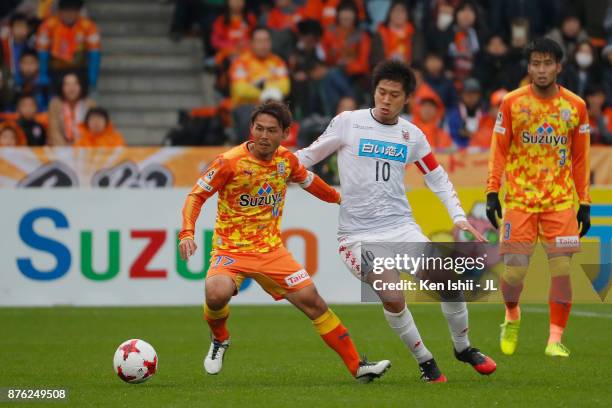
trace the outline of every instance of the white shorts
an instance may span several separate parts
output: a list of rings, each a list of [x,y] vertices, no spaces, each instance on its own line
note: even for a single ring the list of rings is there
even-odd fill
[[[427,243],[432,242],[423,234],[419,225],[413,222],[409,222],[395,228],[382,231],[370,232],[352,235],[343,235],[338,238],[339,244],[339,254],[344,264],[354,276],[364,281],[369,271],[362,271],[362,260],[366,263],[373,260],[368,258],[376,257],[395,257],[394,251],[385,244],[392,243]],[[364,254],[365,258],[362,259],[361,247],[363,242],[368,243],[368,252],[372,251],[373,253]],[[378,242],[382,244],[380,246],[369,244]]]

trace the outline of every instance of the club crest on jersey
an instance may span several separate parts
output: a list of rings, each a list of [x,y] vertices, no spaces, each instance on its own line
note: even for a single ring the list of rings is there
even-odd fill
[[[260,187],[255,196],[248,194],[243,194],[239,196],[239,205],[242,207],[260,207],[269,206],[273,207],[272,216],[278,216],[281,202],[283,198],[281,193],[275,193],[272,187],[265,181]]]
[[[571,111],[568,109],[561,109],[560,111],[561,119],[564,121],[569,121],[571,116]]]
[[[358,156],[386,159],[405,163],[407,159],[407,146],[403,144],[395,143],[372,139],[360,139]]]
[[[402,129],[401,134],[402,132],[402,136],[405,141],[409,141],[410,137],[410,134],[408,130]]]
[[[277,164],[277,171],[279,175],[283,176],[285,175],[285,171],[286,167],[285,168],[285,163],[286,162],[282,161]]]

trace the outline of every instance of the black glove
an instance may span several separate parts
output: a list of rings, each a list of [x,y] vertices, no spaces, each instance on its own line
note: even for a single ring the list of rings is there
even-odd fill
[[[580,205],[577,214],[577,219],[579,227],[580,233],[580,238],[587,234],[588,230],[589,230],[591,225],[590,220],[590,205]]]
[[[498,193],[496,192],[491,192],[487,194],[486,215],[488,219],[497,230],[499,226],[497,221],[496,214],[501,220],[502,216],[502,211],[501,204],[499,200]]]

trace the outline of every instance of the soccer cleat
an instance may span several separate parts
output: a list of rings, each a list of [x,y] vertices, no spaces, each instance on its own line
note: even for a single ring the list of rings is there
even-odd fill
[[[443,383],[447,382],[446,377],[441,372],[433,358],[423,363],[419,364],[419,368],[421,372],[420,378],[427,382],[436,383]]]
[[[500,338],[500,347],[502,352],[506,355],[513,355],[517,347],[519,329],[520,327],[520,320],[512,321],[507,320],[502,324],[500,325],[501,329]]]
[[[482,353],[478,348],[469,347],[461,352],[454,350],[454,354],[457,360],[471,364],[477,372],[483,375],[489,375],[496,371],[496,364],[494,360]]]
[[[561,343],[559,342],[555,342],[557,343],[552,343],[548,344],[545,350],[545,354],[548,356],[555,357],[569,357],[570,353],[569,349]]]
[[[213,375],[217,374],[222,370],[223,359],[226,352],[230,345],[230,338],[222,342],[214,339],[212,341],[207,355],[204,360],[204,368],[207,373]]]
[[[388,360],[384,360],[377,362],[370,362],[364,357],[360,362],[355,377],[358,382],[363,383],[367,383],[371,382],[375,379],[381,377],[388,371],[391,366],[391,362]]]

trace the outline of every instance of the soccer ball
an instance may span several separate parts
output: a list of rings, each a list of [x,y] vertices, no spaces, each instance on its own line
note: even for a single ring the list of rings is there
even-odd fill
[[[114,355],[113,362],[114,369],[117,375],[124,381],[130,383],[141,383],[149,379],[156,373],[158,361],[157,355],[153,347],[148,343],[139,339],[131,339],[122,343],[117,349]]]

